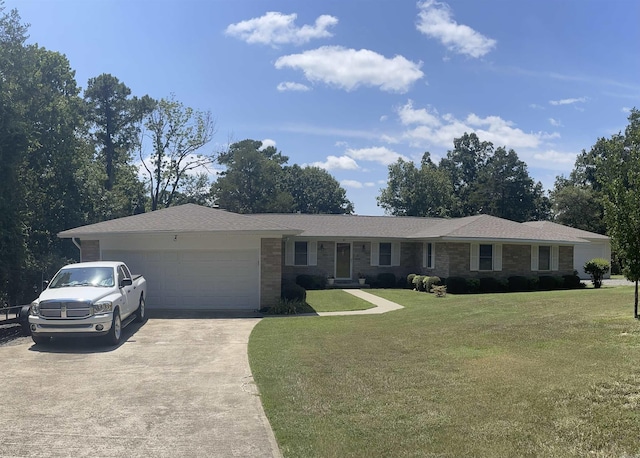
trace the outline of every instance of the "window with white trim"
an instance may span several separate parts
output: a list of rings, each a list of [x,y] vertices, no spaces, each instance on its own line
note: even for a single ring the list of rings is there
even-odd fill
[[[379,259],[378,266],[391,266],[392,262],[392,243],[379,243]]]
[[[431,242],[424,242],[424,249],[423,266],[432,270],[435,266],[435,244]]]
[[[502,271],[502,244],[486,244],[470,243],[470,271]]]
[[[294,265],[301,266],[308,265],[308,242],[304,241],[296,241],[294,244]]]
[[[551,246],[538,246],[538,270],[543,271],[547,271],[551,270]]]
[[[479,244],[479,271],[489,271],[493,270],[493,245],[487,244]]]

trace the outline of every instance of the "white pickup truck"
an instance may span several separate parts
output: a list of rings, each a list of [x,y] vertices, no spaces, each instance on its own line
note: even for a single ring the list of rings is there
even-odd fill
[[[33,341],[37,344],[45,344],[54,336],[105,336],[109,344],[116,345],[120,342],[122,329],[132,321],[144,322],[145,315],[146,280],[140,275],[132,275],[126,265],[121,262],[100,261],[71,264],[64,267],[58,271],[46,288],[30,306],[29,325]]]

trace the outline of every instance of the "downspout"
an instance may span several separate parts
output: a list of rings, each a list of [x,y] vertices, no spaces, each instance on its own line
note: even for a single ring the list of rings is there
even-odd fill
[[[80,262],[82,262],[82,253],[81,246],[76,240],[76,238],[72,237],[71,239],[74,245],[78,248],[80,256]]]

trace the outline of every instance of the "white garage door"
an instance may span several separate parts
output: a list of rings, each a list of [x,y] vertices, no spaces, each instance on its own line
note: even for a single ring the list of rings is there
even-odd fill
[[[103,260],[117,260],[125,262],[134,274],[143,274],[147,280],[147,306],[151,309],[195,309],[222,310],[237,309],[254,310],[259,308],[259,256],[257,250],[211,251],[127,251],[105,250],[102,254]]]
[[[584,264],[590,260],[596,258],[610,258],[610,253],[607,253],[605,244],[599,243],[593,243],[586,245],[576,245],[574,248],[574,268],[582,279],[589,279],[591,275],[584,273]]]

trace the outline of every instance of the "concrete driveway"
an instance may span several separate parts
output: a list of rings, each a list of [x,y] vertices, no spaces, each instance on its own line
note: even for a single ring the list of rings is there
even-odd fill
[[[54,341],[46,347],[33,345],[30,338],[17,338],[0,346],[0,404],[2,423],[0,427],[0,456],[29,457],[279,457],[279,452],[256,390],[248,365],[247,348],[249,334],[259,319],[254,318],[168,319],[153,318],[141,326],[130,325],[124,332],[125,342],[116,348],[108,347],[91,339]]]

